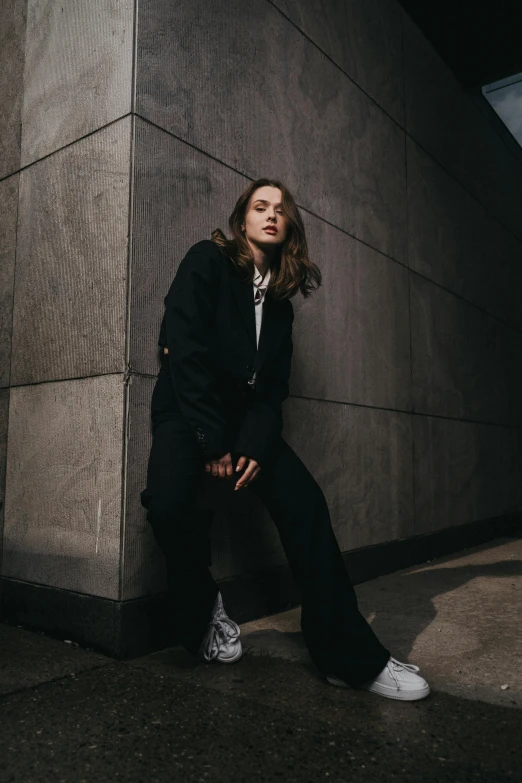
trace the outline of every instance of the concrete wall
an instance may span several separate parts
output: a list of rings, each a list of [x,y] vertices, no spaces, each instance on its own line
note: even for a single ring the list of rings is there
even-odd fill
[[[174,4],[157,1],[139,3],[130,354],[136,412],[130,463],[144,486],[145,455],[151,443],[146,408],[157,370],[156,343],[164,294],[186,248],[225,221],[242,187],[259,176],[280,177],[295,194],[305,221],[312,258],[322,269],[324,286],[306,302],[295,298],[294,359],[283,434],[324,488],[334,525],[342,550],[408,537],[521,509],[522,341],[521,189],[522,157],[504,144],[487,115],[482,113],[397,3],[386,0],[330,2],[328,15],[319,0],[220,4],[201,2]],[[253,506],[245,534],[245,520],[218,512],[211,533],[214,545],[213,576],[223,578],[286,562],[277,535],[264,510]],[[123,578],[124,596],[131,598],[165,585],[148,536],[139,539],[144,517],[136,502],[137,479],[128,484],[126,544],[133,553]]]
[[[139,502],[150,444],[149,400],[158,370],[157,340],[165,293],[187,248],[226,222],[239,193],[249,181],[263,175],[281,178],[295,195],[305,223],[311,255],[323,272],[323,287],[307,301],[295,298],[294,356],[284,435],[324,489],[342,551],[392,542],[522,510],[522,383],[520,360],[522,345],[522,154],[501,135],[486,99],[468,95],[395,0],[295,0],[169,3],[164,0],[58,3],[54,0],[10,0],[2,33],[8,68],[1,71],[1,200],[0,477],[5,493],[2,577],[125,602],[159,593],[166,588],[166,571]],[[215,579],[233,577],[286,563],[277,533],[266,512],[248,495],[218,509],[212,531]],[[223,499],[204,477],[202,501],[218,505]]]
[[[2,25],[8,74],[2,67],[1,100],[3,112],[0,230],[2,236],[0,374],[0,408],[3,514],[2,577],[114,599],[119,599],[122,461],[123,457],[129,194],[130,190],[132,69],[134,0],[59,3],[54,0],[12,0],[6,4],[7,25]]]

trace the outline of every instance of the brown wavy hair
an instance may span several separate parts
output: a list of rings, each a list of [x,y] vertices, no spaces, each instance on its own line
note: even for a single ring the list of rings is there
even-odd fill
[[[252,282],[255,274],[254,259],[249,245],[241,229],[241,225],[244,220],[250,197],[259,188],[266,185],[281,189],[282,195],[282,208],[287,220],[287,235],[285,241],[275,253],[270,270],[270,280],[265,294],[278,299],[291,298],[300,290],[304,298],[308,297],[313,289],[322,285],[321,273],[317,265],[310,260],[304,226],[296,203],[291,193],[280,181],[264,178],[260,178],[248,185],[238,199],[228,221],[233,237],[229,241],[219,227],[212,231],[211,239],[234,264],[245,281]]]

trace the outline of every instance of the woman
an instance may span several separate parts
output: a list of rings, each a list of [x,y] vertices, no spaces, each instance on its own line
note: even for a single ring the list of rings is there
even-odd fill
[[[287,398],[291,359],[293,308],[290,300],[299,290],[305,298],[321,279],[320,270],[309,260],[304,228],[296,203],[286,187],[280,182],[262,178],[250,184],[239,198],[228,221],[233,237],[230,241],[216,228],[211,239],[195,243],[181,262],[165,300],[165,311],[159,335],[162,362],[151,400],[153,440],[147,471],[147,485],[140,498],[167,562],[169,591],[174,603],[180,642],[189,652],[207,661],[236,662],[242,655],[239,626],[225,613],[221,594],[209,570],[211,555],[208,530],[215,512],[196,507],[198,485],[203,469],[222,481],[242,471],[234,490],[249,487],[260,497],[276,525],[291,571],[302,593],[301,627],[312,661],[331,684],[361,688],[395,699],[414,700],[426,697],[431,690],[416,666],[399,663],[383,646],[358,609],[357,599],[333,532],[324,493],[304,464],[282,437],[282,402]]]

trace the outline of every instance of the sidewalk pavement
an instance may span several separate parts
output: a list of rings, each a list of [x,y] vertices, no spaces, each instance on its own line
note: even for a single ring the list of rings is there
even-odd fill
[[[199,663],[180,646],[124,662],[43,635],[0,623],[0,780],[15,783],[134,781],[159,782],[285,781],[302,783],[360,781],[452,781],[519,781],[522,758],[522,649],[521,639],[522,539],[504,538],[355,586],[361,610],[396,659],[417,664],[433,690],[428,698],[414,702],[394,701],[369,692],[333,687],[320,678],[309,658],[299,628],[300,608],[241,625],[244,656],[233,665]]]

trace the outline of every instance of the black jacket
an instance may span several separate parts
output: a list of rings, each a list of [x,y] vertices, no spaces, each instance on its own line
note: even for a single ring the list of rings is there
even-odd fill
[[[292,341],[293,307],[289,299],[278,300],[266,293],[258,348],[256,342],[254,291],[252,282],[243,282],[234,265],[211,240],[202,240],[192,246],[180,263],[164,302],[165,308],[158,343],[168,348],[168,354],[162,353],[162,371],[170,376],[175,402],[196,436],[204,455],[209,460],[233,452],[255,459],[263,469],[283,428],[281,404],[288,396],[293,345]]]

